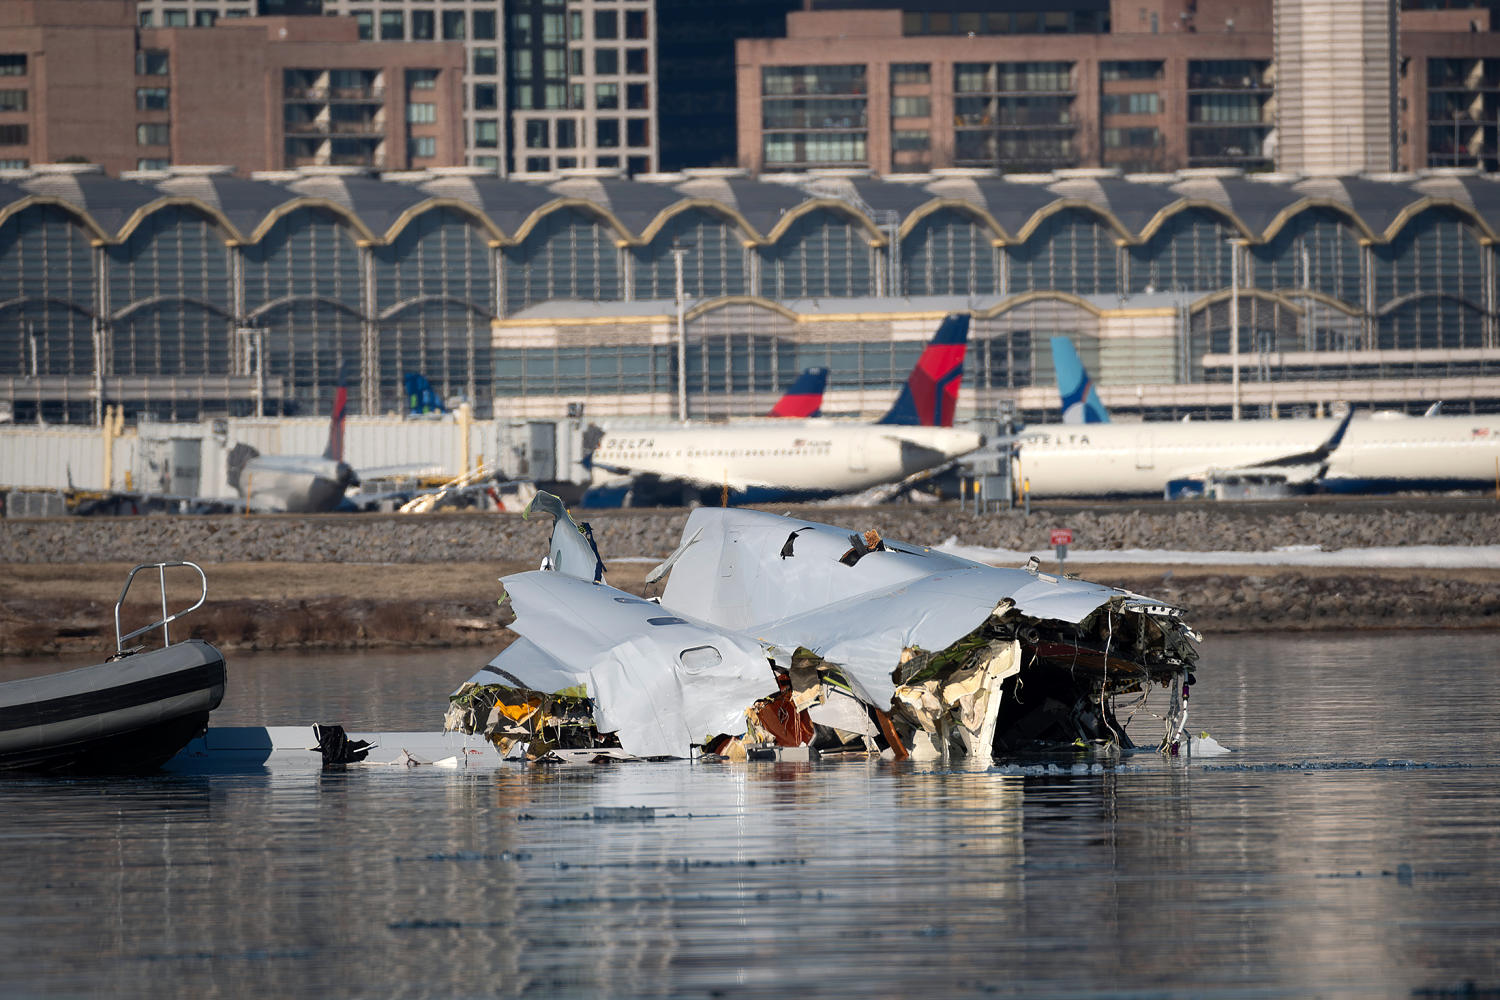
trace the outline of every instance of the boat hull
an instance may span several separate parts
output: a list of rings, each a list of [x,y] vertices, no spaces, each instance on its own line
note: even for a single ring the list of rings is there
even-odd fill
[[[207,726],[210,712],[222,702],[227,676],[223,656],[213,646],[195,639],[167,647],[62,673],[0,684],[0,771],[18,771],[109,774],[150,772],[159,768]]]

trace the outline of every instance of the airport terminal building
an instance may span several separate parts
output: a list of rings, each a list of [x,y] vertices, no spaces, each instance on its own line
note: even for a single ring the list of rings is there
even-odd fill
[[[724,168],[624,177],[618,170],[574,170],[519,180],[468,167],[376,175],[365,169],[318,166],[237,178],[228,168],[182,167],[110,176],[84,164],[0,170],[0,406],[17,422],[92,423],[115,404],[132,420],[327,413],[335,386],[347,379],[355,413],[403,412],[405,373],[423,373],[446,399],[470,401],[479,418],[676,417],[681,393],[691,418],[762,414],[803,366],[830,367],[827,412],[881,413],[943,313],[959,310],[975,316],[959,417],[991,417],[1004,404],[1031,420],[1057,415],[1047,338],[1073,336],[1111,409],[1154,417],[1228,415],[1237,397],[1247,415],[1310,411],[1340,400],[1371,408],[1500,411],[1500,182],[1467,168],[1350,176],[1302,176],[1210,168],[1142,175],[1095,167],[1022,175],[962,167],[878,178],[863,170],[756,175]]]

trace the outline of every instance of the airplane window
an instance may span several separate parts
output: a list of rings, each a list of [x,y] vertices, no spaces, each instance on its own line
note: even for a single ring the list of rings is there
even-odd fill
[[[642,599],[627,597],[617,597],[613,599],[617,603],[632,605],[648,605],[652,603]]]
[[[655,617],[647,619],[647,623],[654,626],[660,626],[678,624],[686,624],[685,620],[679,617],[671,616]]]
[[[679,655],[680,662],[688,672],[695,673],[717,666],[722,662],[722,656],[714,647],[705,645],[685,649]]]

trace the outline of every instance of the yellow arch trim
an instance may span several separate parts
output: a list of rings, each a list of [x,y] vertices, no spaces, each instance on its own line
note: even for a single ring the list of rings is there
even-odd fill
[[[1052,301],[1061,302],[1076,306],[1098,317],[1104,315],[1105,310],[1074,293],[1055,290],[1034,290],[1010,296],[989,308],[972,313],[977,318],[992,319],[1011,311],[1021,306],[1037,301]]]
[[[4,225],[12,217],[32,207],[51,205],[61,208],[78,220],[86,230],[93,234],[94,241],[108,243],[116,242],[88,212],[63,199],[48,195],[28,194],[26,197],[0,208],[0,226]]]
[[[1359,232],[1363,233],[1366,239],[1378,240],[1377,236],[1364,220],[1348,206],[1333,199],[1320,197],[1318,198],[1303,198],[1281,210],[1273,219],[1259,239],[1261,243],[1269,242],[1273,238],[1298,215],[1316,208],[1328,208],[1342,215],[1352,223]]]
[[[571,208],[577,209],[597,218],[615,233],[619,240],[627,242],[632,241],[632,235],[619,219],[607,209],[591,201],[574,197],[559,197],[547,202],[531,212],[510,238],[504,241],[505,245],[516,246],[524,242],[548,215]]]
[[[1138,243],[1144,244],[1154,237],[1175,215],[1198,209],[1210,211],[1224,218],[1247,240],[1256,241],[1256,235],[1241,218],[1230,209],[1218,203],[1206,199],[1184,198],[1165,206],[1155,214],[1142,229],[1139,235]]]
[[[1238,292],[1240,299],[1252,298],[1264,300],[1283,307],[1298,315],[1304,315],[1307,310],[1306,306],[1298,304],[1287,293],[1282,292],[1243,287]],[[1233,290],[1222,290],[1210,293],[1190,303],[1188,307],[1189,314],[1200,312],[1220,302],[1229,301],[1234,295]],[[1318,292],[1307,290],[1307,295],[1350,315],[1356,314],[1338,301]]]
[[[1386,229],[1383,240],[1388,243],[1394,240],[1404,228],[1411,224],[1424,212],[1440,208],[1450,208],[1471,219],[1480,231],[1484,240],[1496,240],[1497,234],[1484,219],[1470,206],[1451,198],[1426,196],[1404,208]]]
[[[724,296],[699,303],[684,313],[684,320],[692,320],[712,312],[736,305],[747,305],[765,309],[766,311],[776,313],[794,323],[802,321],[800,315],[780,303],[760,296],[740,295]]]
[[[846,216],[859,225],[866,235],[868,245],[875,247],[885,246],[887,240],[883,233],[874,225],[873,221],[853,206],[838,199],[818,198],[804,202],[785,212],[776,225],[767,235],[766,242],[773,243],[779,241],[796,221],[819,210],[827,210]]]
[[[1133,244],[1137,242],[1135,235],[1130,232],[1113,213],[1091,202],[1077,198],[1061,198],[1037,210],[1015,235],[1015,242],[1026,242],[1048,217],[1072,209],[1079,209],[1096,215],[1112,229],[1123,242]]]
[[[277,222],[297,211],[306,208],[321,208],[330,211],[344,219],[359,235],[362,240],[373,243],[379,241],[379,237],[369,229],[356,213],[326,198],[298,197],[275,207],[250,235],[248,242],[259,243]]]
[[[631,245],[645,245],[653,241],[669,221],[679,215],[694,210],[702,210],[724,218],[738,226],[744,233],[747,242],[751,244],[763,244],[767,242],[766,237],[758,232],[743,214],[731,206],[704,198],[696,197],[677,201],[662,210],[646,227]]]
[[[384,238],[386,244],[393,243],[405,229],[425,213],[443,209],[451,209],[472,219],[495,241],[505,241],[505,235],[488,215],[467,202],[452,197],[436,197],[426,199],[410,207],[402,212],[386,231]]]
[[[902,223],[898,230],[898,236],[903,239],[911,233],[920,222],[940,211],[949,210],[972,217],[987,226],[994,234],[994,240],[1002,244],[1011,241],[1003,226],[986,210],[968,201],[952,198],[935,198],[920,205],[912,211]]]
[[[223,212],[199,199],[188,196],[165,196],[154,200],[133,212],[121,227],[116,242],[124,242],[153,214],[172,207],[185,207],[203,213],[226,233],[225,243],[244,243],[244,237]]]

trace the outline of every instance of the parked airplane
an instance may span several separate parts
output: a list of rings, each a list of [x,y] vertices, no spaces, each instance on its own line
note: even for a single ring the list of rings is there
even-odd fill
[[[360,481],[357,474],[343,459],[344,420],[347,404],[347,388],[341,384],[336,391],[327,447],[321,456],[262,455],[252,446],[241,442],[231,450],[227,460],[227,477],[230,484],[239,494],[250,511],[304,513],[334,510],[344,499],[346,490]]]
[[[1095,384],[1089,376],[1071,339],[1064,336],[1054,336],[1050,340],[1059,391],[1062,402],[1062,423],[1067,424],[1085,424],[1108,423],[1110,418],[1098,394]]]
[[[739,503],[828,498],[903,479],[977,449],[983,443],[979,434],[952,428],[954,410],[961,380],[969,317],[957,314],[946,317],[914,368],[891,410],[876,424],[810,420],[604,432],[590,456],[591,485],[581,501],[583,506],[651,505],[658,503],[718,503],[724,495]]]
[[[1193,495],[1203,492],[1208,480],[1295,492],[1363,493],[1431,489],[1474,489],[1494,485],[1500,470],[1500,418],[1492,416],[1423,416],[1381,415],[1352,420],[1352,410],[1341,419],[1314,419],[1030,425],[1017,435],[1015,474],[1035,498],[1070,496]]]

